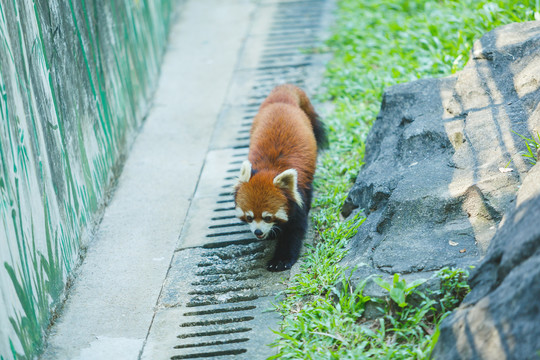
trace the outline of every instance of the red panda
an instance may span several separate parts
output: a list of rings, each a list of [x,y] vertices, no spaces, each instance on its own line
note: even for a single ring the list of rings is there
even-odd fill
[[[253,120],[248,158],[242,165],[234,194],[236,215],[241,220],[248,223],[253,234],[260,239],[277,239],[276,249],[273,257],[266,266],[269,271],[282,271],[288,269],[297,261],[307,227],[308,215],[312,198],[312,183],[315,171],[318,148],[326,146],[326,136],[324,127],[304,91],[294,85],[286,84],[276,87],[261,105],[257,114]]]

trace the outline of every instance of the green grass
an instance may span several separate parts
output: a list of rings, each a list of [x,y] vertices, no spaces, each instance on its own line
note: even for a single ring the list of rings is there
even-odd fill
[[[362,283],[353,290],[344,279],[345,270],[338,265],[345,254],[345,246],[364,219],[361,213],[346,221],[340,220],[340,210],[363,162],[365,137],[379,110],[383,90],[392,85],[421,78],[447,76],[463,68],[474,40],[493,28],[507,23],[532,20],[539,9],[538,1],[501,1],[469,0],[461,1],[339,0],[333,34],[326,44],[326,50],[334,54],[327,68],[321,101],[332,102],[333,110],[324,117],[329,132],[330,148],[320,156],[315,184],[316,196],[311,214],[315,232],[315,241],[302,260],[301,271],[291,280],[283,301],[278,306],[284,318],[275,343],[280,352],[273,358],[288,359],[427,359],[438,337],[438,325],[461,301],[468,291],[466,270],[444,269],[438,273],[442,286],[440,292],[433,294],[417,293],[415,284],[407,284],[397,276],[392,284],[377,280],[381,286],[389,289],[389,299],[385,302],[364,297]],[[377,320],[368,320],[362,317],[367,305],[378,306],[386,314]],[[407,298],[413,293],[422,301],[409,304]]]
[[[540,151],[540,133],[536,131],[536,139],[533,133],[529,139],[525,136],[514,132],[518,136],[523,139],[527,150],[521,153],[522,156],[528,160],[531,165],[536,165]]]
[[[279,359],[428,359],[438,337],[438,325],[461,301],[470,289],[466,282],[469,273],[463,270],[445,268],[438,273],[441,283],[441,290],[427,294],[414,290],[421,283],[407,284],[396,273],[393,284],[385,283],[383,287],[388,286],[391,295],[388,301],[372,299],[362,294],[366,279],[353,290],[346,279],[341,280],[338,286],[331,286],[318,296],[299,296],[298,289],[289,289],[281,310],[284,317],[278,340],[273,344],[280,347],[280,352],[272,358]],[[373,319],[366,319],[363,315],[369,303],[377,307],[383,316]],[[413,293],[418,298],[417,303],[406,303]]]

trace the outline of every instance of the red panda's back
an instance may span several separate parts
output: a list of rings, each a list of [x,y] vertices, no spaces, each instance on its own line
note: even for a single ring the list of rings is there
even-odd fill
[[[310,119],[299,107],[288,103],[272,103],[263,107],[254,119],[251,132],[251,141],[249,155],[249,159],[255,170],[270,169],[275,170],[276,174],[291,168],[297,169],[298,175],[298,185],[302,188],[312,182],[316,164],[317,146]]]

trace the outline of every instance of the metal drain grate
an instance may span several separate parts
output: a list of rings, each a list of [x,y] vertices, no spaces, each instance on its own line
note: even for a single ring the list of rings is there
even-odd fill
[[[269,273],[264,266],[273,253],[272,242],[255,239],[247,226],[235,218],[232,188],[242,162],[247,156],[251,122],[260,104],[276,84],[287,82],[303,87],[313,64],[313,55],[300,49],[316,44],[322,17],[327,10],[325,0],[261,2],[254,16],[253,27],[236,71],[227,101],[219,118],[209,153],[180,238],[180,243],[166,279],[152,326],[142,357],[146,359],[166,358],[173,359],[262,359],[272,355],[274,351],[266,345],[275,337],[269,327],[277,328],[280,316],[271,308],[276,295],[284,287],[282,279],[287,273]]]

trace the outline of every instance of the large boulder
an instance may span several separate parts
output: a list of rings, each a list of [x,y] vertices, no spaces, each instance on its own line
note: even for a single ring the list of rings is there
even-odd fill
[[[500,27],[484,36],[474,44],[471,58],[464,70],[449,78],[421,80],[392,87],[385,92],[380,112],[367,139],[364,165],[343,207],[343,216],[350,216],[353,212],[363,210],[367,218],[349,245],[349,251],[341,265],[354,269],[352,281],[373,274],[388,276],[397,272],[410,280],[429,276],[438,269],[447,266],[465,267],[477,264],[486,255],[471,280],[472,285],[485,290],[472,290],[467,306],[500,306],[501,312],[514,301],[515,306],[540,294],[540,281],[529,283],[530,288],[523,288],[518,281],[512,293],[510,284],[499,289],[500,282],[516,280],[512,272],[513,267],[527,269],[540,261],[539,249],[537,232],[530,232],[531,238],[516,238],[509,224],[528,224],[538,218],[538,197],[521,203],[515,198],[526,176],[529,183],[540,183],[538,171],[531,171],[532,164],[522,154],[528,150],[520,134],[528,137],[540,131],[540,22],[528,22]],[[506,293],[497,302],[479,303],[497,289]],[[466,314],[452,319],[467,331]],[[521,314],[508,312],[516,317],[539,308],[529,302]],[[376,286],[368,286],[367,292],[376,296]],[[495,237],[500,244],[497,250],[490,244]],[[474,347],[464,358],[475,358]],[[535,273],[531,271],[525,280],[532,280]],[[511,325],[494,322],[506,329]],[[508,262],[500,263],[507,253]],[[506,226],[500,226],[504,216]],[[466,341],[458,336],[456,341]]]
[[[433,355],[433,359],[520,359],[540,359],[540,225],[540,163],[533,167],[525,179],[511,210],[502,220],[501,225],[491,243],[487,254],[470,278],[471,291],[464,300],[460,307],[444,320],[440,328],[440,336]]]

